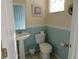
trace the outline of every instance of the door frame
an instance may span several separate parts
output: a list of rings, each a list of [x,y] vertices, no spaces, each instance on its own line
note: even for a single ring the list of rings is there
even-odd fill
[[[73,3],[73,10],[72,21],[71,28],[70,37],[70,41],[71,47],[69,47],[68,58],[69,59],[78,59],[78,0],[74,0]]]

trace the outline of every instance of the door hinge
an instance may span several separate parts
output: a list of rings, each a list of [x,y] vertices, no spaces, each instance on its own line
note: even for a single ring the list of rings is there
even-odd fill
[[[7,49],[5,48],[1,48],[1,59],[3,59],[8,57],[7,53]]]

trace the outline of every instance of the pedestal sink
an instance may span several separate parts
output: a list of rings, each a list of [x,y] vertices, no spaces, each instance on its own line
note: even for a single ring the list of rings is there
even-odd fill
[[[30,35],[30,33],[28,32],[23,32],[21,33],[16,33],[16,40],[20,41],[19,42],[19,55],[20,59],[25,59],[25,55],[24,44],[24,40],[28,38]]]

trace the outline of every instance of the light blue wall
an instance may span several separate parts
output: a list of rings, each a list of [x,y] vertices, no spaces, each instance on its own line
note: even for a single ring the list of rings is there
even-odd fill
[[[61,59],[68,59],[68,48],[61,47],[61,44],[60,46],[61,42],[65,42],[68,43],[70,38],[70,31],[62,30],[54,28],[48,27],[47,28],[47,42],[49,42],[53,47],[53,52],[58,55]]]
[[[28,39],[24,40],[25,50],[26,53],[26,49],[30,47],[31,46],[36,46],[35,37],[35,33],[39,33],[41,31],[45,31],[46,35],[46,41],[50,43],[53,47],[53,49],[52,53],[54,53],[58,55],[61,59],[68,59],[68,48],[64,48],[60,46],[61,42],[63,42],[63,41],[68,43],[69,41],[70,35],[70,31],[62,30],[54,28],[48,27],[30,27],[32,28],[27,28],[26,32],[27,31],[31,33],[31,35]]]

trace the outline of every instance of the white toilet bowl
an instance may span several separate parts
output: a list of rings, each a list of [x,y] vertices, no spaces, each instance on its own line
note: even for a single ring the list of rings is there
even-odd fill
[[[52,46],[50,44],[46,43],[43,43],[39,44],[41,55],[42,59],[50,59],[50,54],[52,50]]]
[[[38,44],[39,44],[41,55],[42,59],[50,59],[50,54],[52,50],[52,46],[50,44],[46,43],[45,42],[45,34],[42,30],[40,33],[35,35],[37,45]]]

